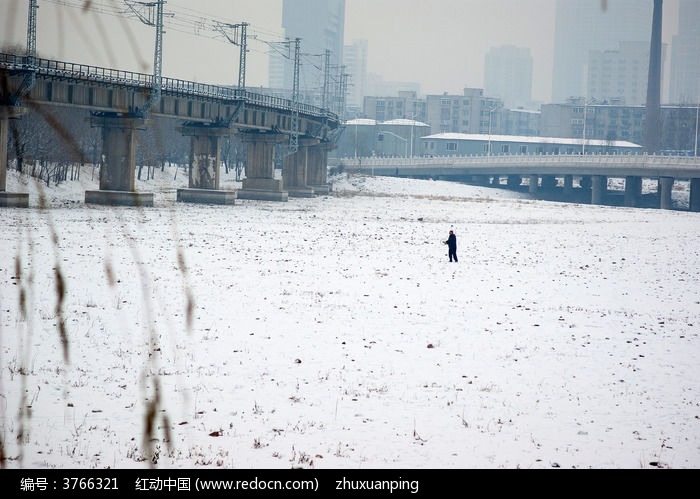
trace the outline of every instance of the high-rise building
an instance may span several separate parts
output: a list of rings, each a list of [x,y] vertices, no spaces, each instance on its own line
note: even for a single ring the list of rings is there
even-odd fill
[[[532,93],[533,60],[530,49],[517,47],[510,45],[491,48],[485,58],[484,83],[484,91],[487,96],[500,98],[506,108],[524,108],[530,105]]]
[[[483,89],[471,88],[465,88],[463,95],[449,95],[445,93],[441,95],[427,95],[426,100],[426,116],[427,122],[432,128],[432,134],[445,133],[492,133],[500,127],[499,116],[503,106],[501,100],[496,98],[485,97]]]
[[[629,141],[638,144],[644,143],[644,127],[647,113],[646,105],[630,106],[611,104],[591,104],[582,99],[572,99],[566,103],[546,104],[542,106],[540,132],[542,136],[612,141],[619,140]],[[694,133],[697,115],[695,108],[681,105],[663,105],[660,110],[661,131],[659,139],[659,150],[681,152],[692,155],[694,153],[695,141]]]
[[[586,96],[590,100],[600,102],[616,102],[631,106],[646,105],[650,54],[649,55],[650,42],[620,42],[619,49],[601,51],[595,50],[590,52],[587,74],[588,82]],[[662,49],[662,65],[665,58],[665,45]]]
[[[672,43],[670,91],[670,102],[677,104],[699,104],[700,98],[700,0],[681,0],[679,7],[679,15],[678,34],[673,37]]]
[[[621,42],[645,42],[650,45],[653,8],[649,0],[618,0],[605,2],[606,7],[604,11],[601,2],[588,0],[557,0],[552,89],[552,102],[564,103],[569,97],[581,97],[586,95],[587,73],[590,51],[616,50]]]
[[[301,38],[301,50],[303,54],[300,70],[300,91],[304,94],[322,94],[324,75],[323,67],[325,50],[330,50],[330,63],[334,78],[340,74],[343,59],[345,12],[345,0],[283,0],[283,9],[282,22],[286,37],[291,43],[297,38]],[[289,48],[280,46],[270,54],[269,87],[276,89],[292,90],[294,78],[294,59],[293,42]]]
[[[426,120],[426,100],[418,97],[417,92],[413,91],[399,91],[396,96],[365,96],[363,106],[364,116],[375,120],[381,122],[400,119],[421,121],[422,122]]]
[[[362,111],[363,103],[367,82],[367,66],[368,44],[367,40],[354,40],[351,45],[344,46],[344,65],[350,80],[348,84],[347,109],[358,116]]]

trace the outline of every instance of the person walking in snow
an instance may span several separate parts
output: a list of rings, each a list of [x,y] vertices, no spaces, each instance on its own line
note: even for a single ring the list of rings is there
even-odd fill
[[[443,242],[448,246],[448,254],[450,262],[454,261],[455,263],[458,262],[457,253],[456,254],[457,248],[457,240],[454,231],[450,230],[448,240]]]

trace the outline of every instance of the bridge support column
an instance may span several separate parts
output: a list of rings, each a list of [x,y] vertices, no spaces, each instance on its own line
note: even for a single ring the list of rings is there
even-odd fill
[[[307,198],[314,197],[314,189],[308,185],[308,165],[311,147],[319,143],[317,139],[300,139],[298,151],[285,157],[283,167],[283,175],[284,187],[288,192],[290,197],[305,197]]]
[[[624,202],[626,207],[635,207],[639,206],[641,199],[642,185],[642,181],[641,177],[628,176],[625,180],[625,193]]]
[[[598,205],[603,205],[607,191],[607,176],[591,176],[591,204]]]
[[[659,187],[658,191],[659,195],[659,203],[661,209],[670,210],[673,208],[672,199],[672,190],[674,183],[674,178],[670,177],[659,177]]]
[[[153,207],[153,193],[135,192],[135,178],[136,162],[135,158],[136,144],[136,131],[144,129],[146,124],[145,120],[140,118],[111,115],[107,116],[93,116],[91,120],[92,127],[102,127],[102,151],[103,161],[100,170],[100,191],[85,191],[85,202],[90,204]]]
[[[221,138],[230,134],[229,128],[200,125],[198,126],[183,126],[179,130],[183,135],[191,137],[191,146],[188,189],[177,189],[177,201],[205,204],[230,205],[235,204],[236,192],[220,190],[220,146]]]
[[[700,212],[700,178],[690,179],[690,191],[689,210],[692,212]]]
[[[24,114],[25,110],[21,108],[17,108],[13,106],[1,106],[0,109],[0,207],[20,207],[24,208],[28,207],[28,194],[20,193],[10,193],[6,192],[7,173],[8,163],[9,120],[16,118]]]
[[[308,154],[308,170],[307,170],[309,186],[314,189],[315,194],[322,195],[328,195],[332,190],[332,186],[328,181],[328,153],[337,146],[329,142],[323,142],[309,148]]]
[[[573,185],[573,175],[565,175],[564,177],[563,190],[564,195],[566,199],[570,199],[573,195],[574,194]]]
[[[584,192],[586,191],[590,191],[592,186],[592,181],[590,176],[583,176],[582,178],[581,176],[579,183],[580,187]]]
[[[275,179],[274,156],[275,145],[287,140],[287,136],[282,134],[253,132],[241,134],[242,141],[247,145],[248,156],[246,170],[246,177],[243,181],[242,189],[238,191],[238,199],[288,202],[289,193],[283,190],[283,179]]]
[[[537,194],[539,190],[539,176],[537,175],[529,175],[529,192],[532,196],[533,195]]]
[[[473,175],[472,178],[472,183],[473,183],[477,185],[484,186],[489,185],[489,177],[484,175]]]

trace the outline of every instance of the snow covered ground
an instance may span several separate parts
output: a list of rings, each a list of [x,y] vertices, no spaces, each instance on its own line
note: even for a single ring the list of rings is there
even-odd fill
[[[84,205],[84,190],[97,188],[89,167],[80,180],[44,190],[49,209],[40,210],[37,186],[9,172],[8,192],[30,192],[30,209],[0,209],[0,403],[3,450],[9,468],[220,468],[607,468],[700,468],[700,214],[532,201],[516,194],[451,183],[364,177],[336,177],[334,195],[279,203],[244,201],[225,208],[175,203],[175,190],[187,177],[169,168],[138,188],[156,192],[154,209],[114,208]],[[449,263],[442,242],[451,228],[458,235],[459,264]],[[64,293],[57,290],[57,273],[62,277]],[[225,188],[238,187],[227,176]],[[147,413],[155,426],[147,432]]]

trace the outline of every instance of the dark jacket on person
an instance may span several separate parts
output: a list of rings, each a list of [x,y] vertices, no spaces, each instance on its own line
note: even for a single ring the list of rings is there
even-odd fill
[[[456,251],[457,247],[457,243],[456,236],[453,232],[452,234],[450,234],[446,243],[451,251]]]

